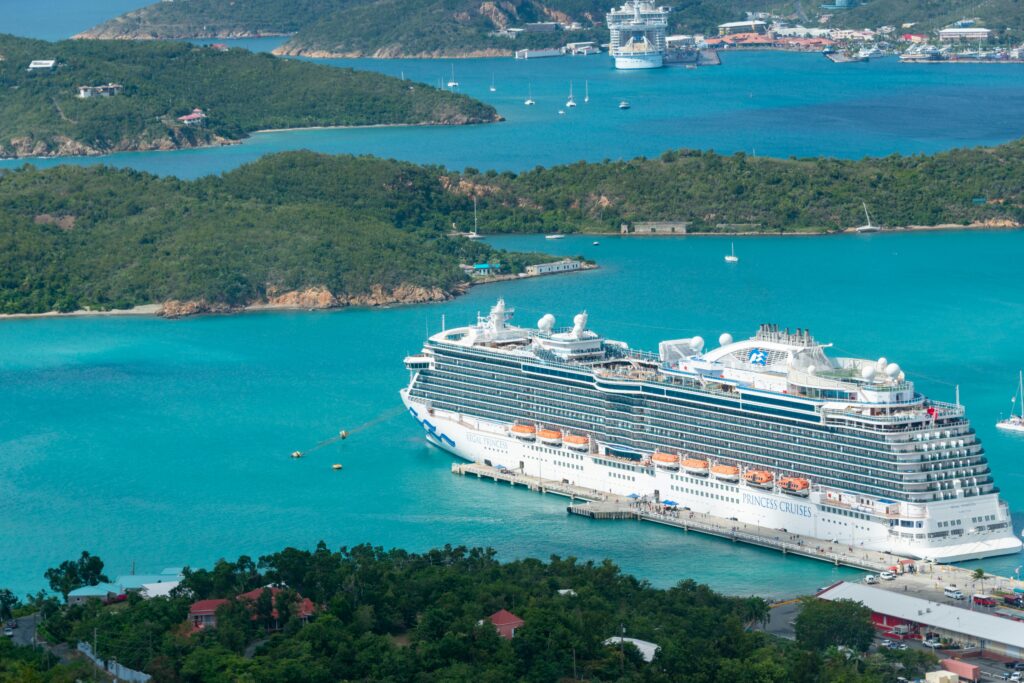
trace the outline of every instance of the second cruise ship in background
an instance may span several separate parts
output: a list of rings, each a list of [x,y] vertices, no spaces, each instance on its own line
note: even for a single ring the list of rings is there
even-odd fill
[[[868,549],[948,562],[1019,552],[1022,542],[1014,535],[1008,505],[1000,499],[980,443],[961,405],[936,401],[919,394],[899,366],[884,359],[831,358],[806,329],[793,333],[765,324],[749,339],[737,341],[722,333],[717,348],[706,351],[701,337],[661,342],[658,354],[635,350],[588,329],[586,313],[576,315],[571,328],[555,329],[553,315],[544,315],[533,328],[510,325],[513,311],[500,301],[474,324],[431,335],[421,352],[405,359],[411,379],[401,398],[430,443],[466,460],[622,495],[676,500],[692,510]]]
[[[620,7],[609,12],[606,16],[606,22],[610,32],[609,54],[614,58],[616,69],[641,69],[658,68],[663,66],[667,32],[669,8],[656,6],[651,2],[644,0],[631,0]]]

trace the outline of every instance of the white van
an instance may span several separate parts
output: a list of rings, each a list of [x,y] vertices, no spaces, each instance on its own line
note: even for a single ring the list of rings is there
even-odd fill
[[[960,600],[964,598],[963,593],[958,589],[954,587],[945,587],[944,594],[947,598],[951,598],[956,600]]]

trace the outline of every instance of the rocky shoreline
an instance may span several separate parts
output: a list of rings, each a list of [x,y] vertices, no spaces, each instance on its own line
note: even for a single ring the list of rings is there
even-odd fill
[[[184,137],[170,137],[156,139],[124,140],[109,148],[100,149],[65,136],[56,136],[45,139],[35,139],[27,137],[12,138],[6,143],[0,143],[0,159],[45,158],[53,158],[73,156],[97,157],[122,152],[166,151],[192,149],[239,144],[240,140],[233,140],[212,134],[207,140],[190,140]]]

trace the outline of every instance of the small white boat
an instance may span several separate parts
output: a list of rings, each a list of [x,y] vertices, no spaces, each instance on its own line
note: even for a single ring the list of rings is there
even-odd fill
[[[628,101],[624,100],[623,100],[619,102],[618,108],[621,110],[629,109],[631,105]]]
[[[866,225],[860,226],[855,229],[857,233],[871,233],[880,231],[880,226],[873,225],[872,221],[865,202],[862,203],[865,212],[867,223]]]
[[[1019,382],[1017,392],[1011,400],[1011,412],[1008,418],[997,422],[997,428],[1009,431],[1024,433],[1024,372],[1019,374]],[[1019,407],[1019,414],[1014,414],[1013,409],[1014,405]]]
[[[459,83],[455,78],[455,74],[454,65],[452,65],[452,71],[451,80],[447,83],[447,87],[451,89],[455,89],[455,88],[459,87]]]
[[[589,103],[589,81],[585,81],[585,92],[584,103]]]
[[[731,243],[731,250],[730,254],[726,255],[724,258],[725,262],[730,263],[736,263],[740,260],[735,254],[734,243]]]
[[[554,234],[550,234],[545,236],[545,239],[552,240],[563,239],[565,235],[556,233]]]
[[[594,241],[593,240],[592,245],[596,246],[600,244],[600,242],[598,241]]]
[[[570,81],[570,86],[568,98],[565,106],[568,108],[573,108],[577,106],[577,105],[574,99],[573,92],[573,88],[572,81]]]
[[[496,88],[494,80],[494,75],[492,71],[492,78],[491,83],[489,87],[489,92],[496,92]]]
[[[532,83],[528,87],[528,96],[524,103],[527,106],[532,106],[536,104],[535,100],[532,97]]]
[[[564,115],[565,113],[565,111],[561,109],[559,110],[558,111],[558,115]]]

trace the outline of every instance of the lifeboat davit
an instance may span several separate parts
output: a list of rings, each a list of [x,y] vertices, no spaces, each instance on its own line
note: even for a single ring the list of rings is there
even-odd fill
[[[516,424],[511,427],[511,432],[515,438],[524,441],[534,441],[536,437],[536,428],[532,425]]]
[[[710,469],[716,479],[736,483],[739,479],[739,467],[728,465],[716,465]]]
[[[747,485],[758,488],[769,489],[773,488],[774,476],[771,472],[764,470],[747,470],[743,476]]]
[[[538,436],[541,442],[549,445],[560,446],[562,443],[562,435],[561,431],[550,429],[542,429],[538,431]]]
[[[590,440],[587,436],[571,434],[565,436],[563,440],[566,446],[570,449],[577,451],[584,452],[589,451]]]
[[[707,477],[709,472],[709,465],[707,460],[696,458],[685,458],[682,463],[683,469],[688,473],[693,475]]]
[[[660,452],[655,452],[651,458],[655,466],[665,469],[674,470],[678,470],[679,466],[679,456]]]
[[[809,495],[810,489],[810,483],[807,479],[794,477],[782,477],[779,482],[779,486],[782,491],[787,494],[805,497]]]

